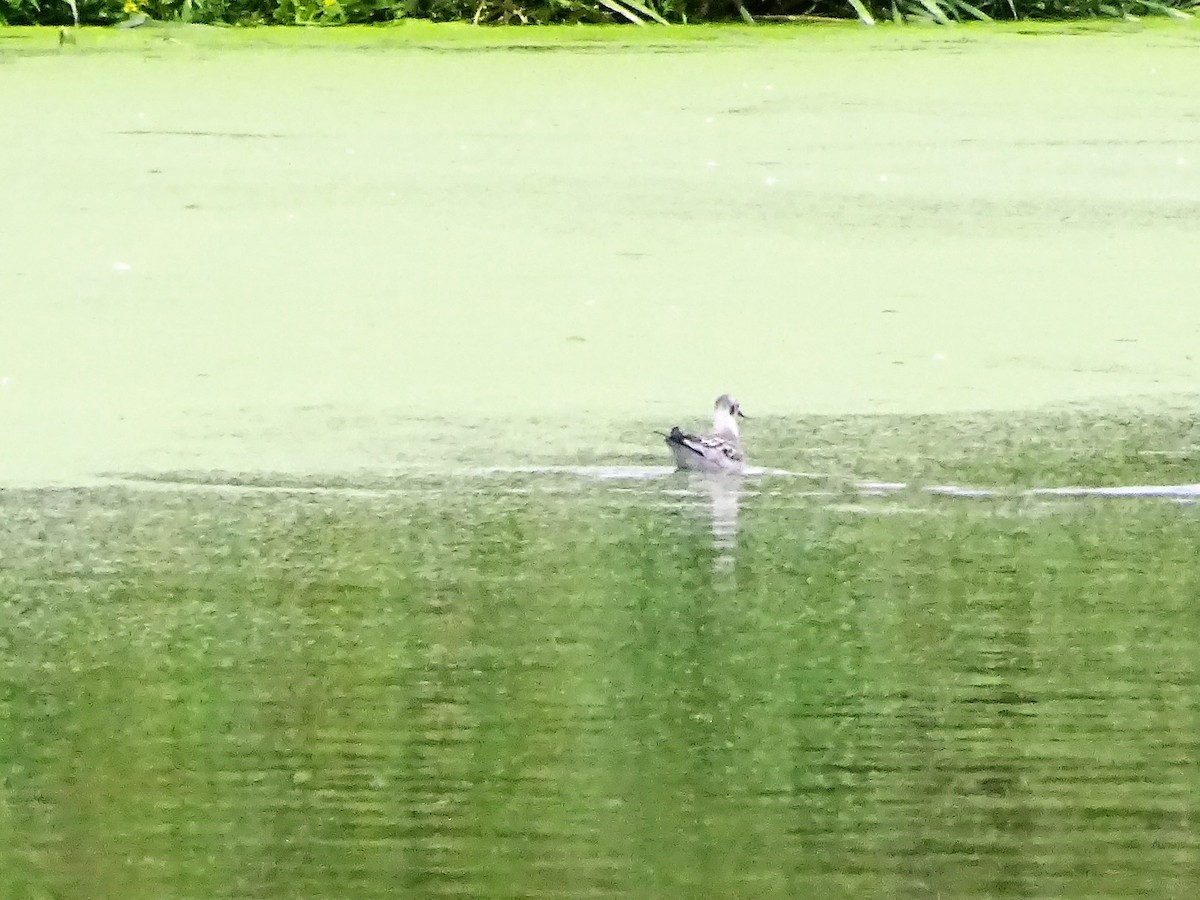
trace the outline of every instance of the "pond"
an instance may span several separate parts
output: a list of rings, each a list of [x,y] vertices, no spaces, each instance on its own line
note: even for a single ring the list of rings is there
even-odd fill
[[[0,895],[16,897],[1000,897],[1193,896],[1200,890],[1200,751],[1196,383],[1195,226],[1200,210],[1200,123],[1192,108],[1197,30],[1124,24],[1104,29],[673,29],[680,37],[619,31],[205,29],[88,33],[60,51],[53,30],[1,31],[0,208],[6,211],[0,309]],[[724,390],[744,401],[747,478],[699,479],[671,472],[661,431],[698,425]]]

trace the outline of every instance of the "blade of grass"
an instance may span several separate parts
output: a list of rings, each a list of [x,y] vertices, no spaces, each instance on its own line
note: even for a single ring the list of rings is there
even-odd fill
[[[926,9],[939,24],[948,25],[952,23],[936,0],[919,0],[920,4]]]
[[[633,12],[614,0],[599,0],[600,4],[630,21],[640,26],[644,26],[645,22]]]
[[[980,21],[990,22],[994,21],[992,17],[988,15],[978,8],[965,0],[949,0],[956,6],[963,10],[968,14]]]
[[[872,26],[875,25],[875,20],[861,0],[847,0],[854,9],[859,18],[864,24]]]
[[[637,0],[620,0],[624,5],[663,25],[671,24],[657,12]]]

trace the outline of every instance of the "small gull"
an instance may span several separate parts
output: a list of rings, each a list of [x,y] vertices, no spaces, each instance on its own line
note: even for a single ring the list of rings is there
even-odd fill
[[[664,437],[680,469],[714,473],[743,473],[745,464],[741,446],[737,418],[745,418],[737,401],[727,394],[723,394],[715,401],[712,433],[700,435],[685,433],[677,425]]]

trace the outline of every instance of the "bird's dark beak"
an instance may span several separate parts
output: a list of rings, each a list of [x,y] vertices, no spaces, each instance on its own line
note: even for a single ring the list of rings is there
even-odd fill
[[[742,412],[740,408],[737,411],[737,416],[741,418],[745,419],[749,418]]]

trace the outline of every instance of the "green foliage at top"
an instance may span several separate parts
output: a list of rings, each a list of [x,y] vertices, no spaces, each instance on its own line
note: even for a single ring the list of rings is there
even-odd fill
[[[901,0],[75,0],[0,0],[0,25],[70,25],[75,19],[87,25],[119,25],[147,15],[150,19],[216,24],[338,25],[379,23],[408,18],[469,21],[479,24],[537,24],[578,22],[677,23],[741,19],[747,22],[783,18],[857,18],[872,25],[877,20],[918,21],[946,24],[955,21],[996,19],[1118,17],[1156,14],[1190,19],[1189,11],[1200,5],[1196,0]]]

